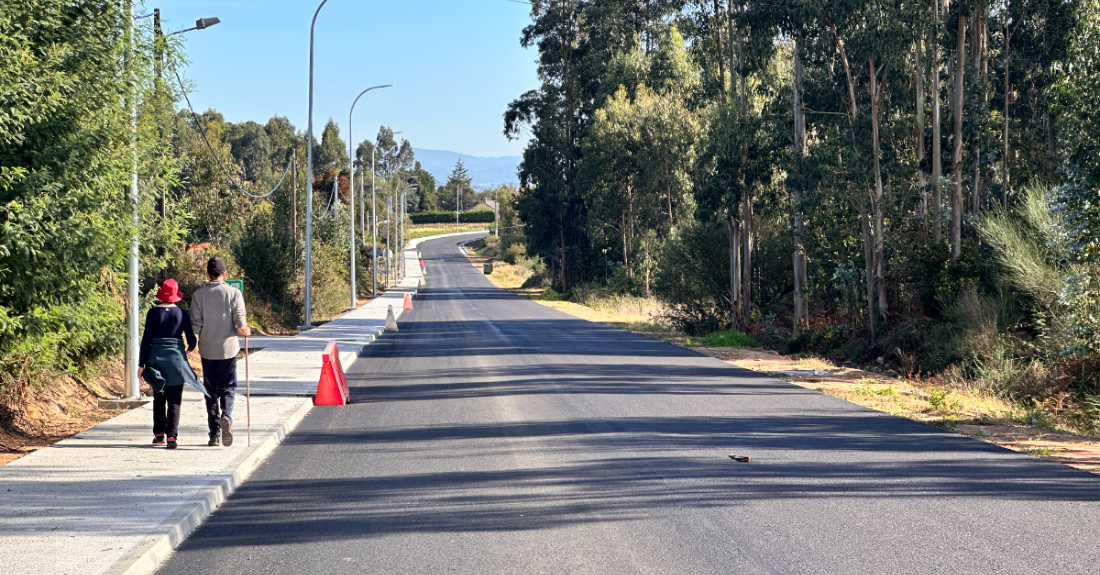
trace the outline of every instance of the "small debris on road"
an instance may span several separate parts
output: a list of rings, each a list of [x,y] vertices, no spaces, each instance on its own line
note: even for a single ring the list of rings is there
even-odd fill
[[[734,460],[736,461],[743,462],[748,462],[751,460],[749,456],[745,456],[733,454],[730,454],[729,457]]]

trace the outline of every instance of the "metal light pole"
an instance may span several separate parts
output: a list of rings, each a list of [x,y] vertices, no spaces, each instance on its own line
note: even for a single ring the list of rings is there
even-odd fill
[[[417,184],[412,182],[412,177],[407,180],[408,184],[401,194],[401,218],[400,222],[401,228],[400,244],[402,257],[400,259],[401,278],[404,279],[407,275],[403,253],[407,244],[407,193],[410,189],[415,190],[419,188]]]
[[[140,252],[139,223],[139,206],[137,132],[137,84],[132,67],[131,78],[134,83],[130,99],[132,164],[131,168],[130,197],[133,208],[132,222],[134,230],[131,242],[128,266],[127,306],[126,313],[127,334],[125,350],[125,375],[128,385],[127,399],[140,399],[140,382],[138,376],[138,367],[140,340],[140,330],[137,306],[140,298],[139,257]],[[159,27],[159,10],[143,16],[135,16],[133,0],[128,2],[129,24],[129,49],[128,60],[131,67],[135,65],[135,19],[155,16]],[[219,18],[202,18],[197,21],[195,27],[170,33],[172,35],[194,30],[204,29],[220,22]]]
[[[404,180],[405,185],[403,189],[397,194],[397,198],[401,203],[395,211],[397,215],[395,217],[399,218],[395,225],[395,243],[401,256],[397,258],[397,265],[400,270],[400,278],[404,279],[406,272],[403,255],[405,244],[405,235],[407,231],[405,222],[407,215],[407,205],[406,194],[411,189],[418,189],[418,185],[413,177],[409,177]]]
[[[372,249],[372,297],[377,297],[378,272],[377,267],[377,258],[378,254],[377,245],[377,227],[376,204],[376,191],[375,176],[376,172],[375,157],[375,151],[377,146],[372,146],[372,192],[371,196],[372,200],[371,205],[372,233],[371,245]]]
[[[320,10],[328,0],[322,0],[315,13],[311,22],[308,89],[309,91],[308,102],[307,129],[307,170],[305,250],[304,291],[304,325],[299,329],[311,329],[311,291],[312,285],[311,268],[312,246],[312,223],[313,219],[312,208],[312,184],[313,144],[312,121],[313,99],[314,47],[314,31],[316,20]]]
[[[128,264],[128,298],[127,319],[128,333],[125,358],[129,392],[127,398],[137,400],[140,396],[140,383],[138,379],[138,353],[140,342],[137,308],[139,297],[138,259],[139,253],[139,237],[138,233],[139,215],[137,136],[137,84],[131,69],[131,78],[134,83],[130,98],[132,163],[130,192],[133,208],[132,223],[134,227]],[[134,67],[135,40],[134,42],[135,27],[134,4],[132,0],[128,3],[129,21],[129,66]]]
[[[386,286],[388,290],[391,286],[392,272],[392,264],[391,255],[393,244],[390,240],[391,236],[391,223],[393,219],[391,214],[393,201],[392,194],[387,194],[386,201],[386,235],[387,239],[386,260]]]
[[[355,159],[353,131],[353,114],[355,106],[361,97],[368,92],[377,89],[390,87],[393,85],[381,85],[371,87],[361,92],[354,100],[349,113],[349,175],[351,186],[349,190],[351,238],[350,243],[350,281],[351,303],[348,310],[354,310],[357,306],[356,291],[356,269],[355,220],[354,185],[354,169]]]

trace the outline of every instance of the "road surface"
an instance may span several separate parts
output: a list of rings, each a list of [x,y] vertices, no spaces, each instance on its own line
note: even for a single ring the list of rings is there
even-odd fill
[[[457,250],[458,237],[424,243],[429,282],[395,333],[367,347],[349,374],[352,405],[315,408],[281,448],[162,565],[161,573],[845,573],[1100,573],[1100,477],[850,404],[654,340],[574,318],[494,288]],[[750,462],[733,461],[729,454],[750,456]]]

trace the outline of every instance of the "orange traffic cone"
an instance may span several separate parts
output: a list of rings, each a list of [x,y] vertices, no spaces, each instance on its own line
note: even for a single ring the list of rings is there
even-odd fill
[[[411,298],[411,294],[406,293],[404,298],[404,302],[403,309],[406,310],[413,310],[412,300]]]

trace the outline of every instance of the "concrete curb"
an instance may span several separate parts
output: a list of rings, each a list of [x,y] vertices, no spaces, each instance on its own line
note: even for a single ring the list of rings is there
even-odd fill
[[[153,535],[132,550],[106,572],[111,575],[143,575],[154,572],[175,549],[181,543],[241,485],[267,456],[273,452],[312,409],[312,400],[303,400],[299,408],[271,435],[262,443],[241,454],[232,465],[232,473],[216,479],[202,489],[189,501],[156,528]]]
[[[130,551],[105,573],[112,575],[144,575],[154,572],[171,553],[222,504],[285,439],[312,409],[312,399],[303,398],[301,404],[288,419],[261,443],[242,453],[231,465],[232,472],[221,476],[199,490],[196,495],[165,520],[141,543]],[[341,362],[345,370],[354,365],[363,349],[378,340],[383,332],[379,330],[366,333],[363,343],[358,343],[341,352]],[[405,256],[410,257],[419,264],[415,249],[421,242],[464,234],[444,234],[411,241]],[[347,344],[351,342],[337,340],[339,344]]]

